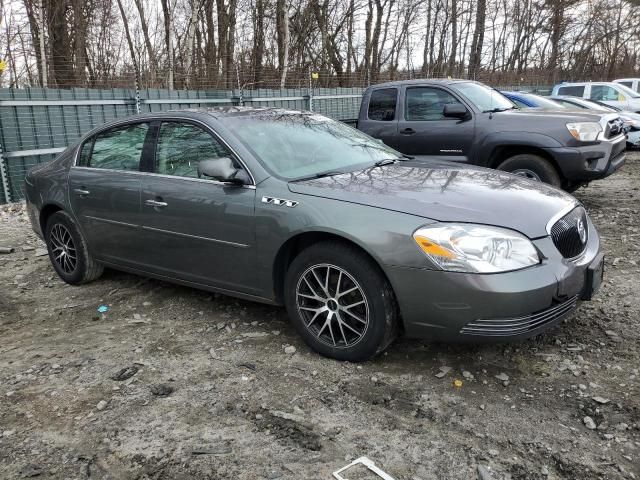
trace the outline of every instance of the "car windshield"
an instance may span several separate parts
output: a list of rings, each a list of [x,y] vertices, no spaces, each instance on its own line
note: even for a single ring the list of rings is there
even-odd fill
[[[611,106],[598,101],[586,100],[586,99],[581,102],[588,107],[586,108],[607,111],[616,112],[620,111],[620,109],[616,107]]]
[[[241,115],[224,117],[223,122],[270,172],[287,180],[293,180],[321,175],[351,171],[368,167],[379,161],[388,159],[395,160],[403,158],[401,154],[363,133],[345,124],[317,114],[273,110],[256,115]]]
[[[512,109],[516,106],[507,98],[499,92],[491,88],[479,83],[469,82],[451,84],[451,87],[462,94],[482,112],[497,111]]]
[[[543,97],[538,95],[531,94],[529,95],[525,95],[525,98],[530,98],[537,106],[537,108],[550,109],[556,109],[554,110],[562,109],[566,109],[567,107],[558,102],[554,100]]]
[[[616,84],[616,88],[620,89],[623,92],[628,96],[632,98],[640,98],[640,94],[639,94],[630,88],[625,86],[625,85],[620,84]]]

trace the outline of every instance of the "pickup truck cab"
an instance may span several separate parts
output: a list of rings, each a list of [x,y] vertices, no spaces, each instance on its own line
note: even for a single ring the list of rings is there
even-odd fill
[[[612,114],[566,111],[520,110],[498,91],[477,82],[462,80],[411,80],[386,83],[369,87],[364,93],[357,123],[357,128],[401,152],[421,159],[434,158],[498,169],[547,183],[570,191],[593,180],[608,176],[620,168],[625,160],[625,137],[619,115]]]
[[[613,83],[617,83],[625,86],[631,89],[636,92],[640,92],[640,78],[626,78],[622,79],[619,79],[613,80]]]
[[[551,96],[575,96],[597,101],[619,108],[624,111],[640,113],[640,94],[621,83],[609,82],[576,82],[572,83],[562,83],[554,86]]]

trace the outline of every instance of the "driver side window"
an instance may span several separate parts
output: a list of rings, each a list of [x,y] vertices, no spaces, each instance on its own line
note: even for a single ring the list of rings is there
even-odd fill
[[[445,104],[459,104],[460,102],[452,95],[446,91],[438,88],[426,87],[417,87],[415,88],[410,88],[406,90],[405,117],[406,121],[424,121],[447,120],[443,113]]]
[[[80,164],[88,167],[117,170],[129,170],[138,171],[145,138],[149,127],[148,123],[139,123],[111,129],[96,135],[90,155],[88,151],[91,142],[86,142],[81,153]]]
[[[194,178],[198,178],[197,168],[200,161],[226,157],[232,158],[231,153],[210,134],[201,128],[192,124],[179,122],[163,122],[160,127],[155,154],[155,173],[169,175]]]

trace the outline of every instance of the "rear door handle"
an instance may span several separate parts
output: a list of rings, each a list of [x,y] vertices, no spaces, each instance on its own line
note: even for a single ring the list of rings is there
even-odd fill
[[[77,188],[73,190],[74,193],[79,196],[88,196],[90,193],[90,191],[82,188]]]
[[[411,128],[405,128],[405,129],[400,131],[400,134],[405,135],[412,135],[417,132]]]
[[[150,206],[156,208],[163,208],[168,206],[168,203],[151,199],[145,201],[145,205]]]

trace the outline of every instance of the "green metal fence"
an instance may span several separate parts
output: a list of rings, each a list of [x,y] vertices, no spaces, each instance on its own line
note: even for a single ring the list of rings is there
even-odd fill
[[[165,90],[151,89],[139,91],[128,89],[95,90],[82,88],[70,89],[51,89],[30,88],[26,89],[0,89],[0,204],[23,199],[23,183],[26,172],[35,165],[51,160],[68,146],[73,144],[86,132],[106,122],[138,113],[162,111],[173,109],[237,105],[254,106],[270,106],[300,110],[312,110],[340,120],[357,118],[363,88],[252,90],[248,91],[234,90],[217,91],[197,90]]]

